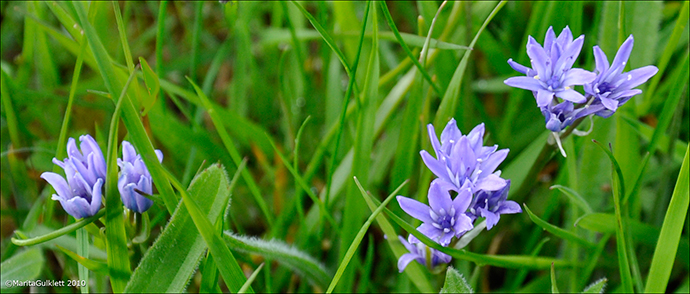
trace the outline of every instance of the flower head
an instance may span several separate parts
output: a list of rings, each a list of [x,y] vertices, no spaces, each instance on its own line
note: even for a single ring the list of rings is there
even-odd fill
[[[580,116],[578,115],[582,109],[574,109],[574,104],[569,101],[565,101],[555,105],[548,105],[540,109],[545,119],[546,124],[546,128],[554,132],[560,132],[565,129],[573,123]]]
[[[617,109],[632,97],[643,92],[634,88],[640,85],[656,74],[658,70],[655,66],[647,66],[624,73],[623,72],[633,47],[634,40],[631,34],[620,47],[611,65],[610,66],[607,57],[603,51],[597,46],[593,48],[596,66],[597,76],[591,83],[587,83],[584,87],[587,94],[595,98],[595,100],[589,107],[596,109],[595,114],[605,117],[612,115]]]
[[[465,232],[473,228],[471,220],[465,213],[469,206],[472,199],[472,195],[470,189],[466,187],[460,191],[453,201],[448,191],[449,185],[443,181],[435,180],[430,185],[428,196],[430,207],[416,200],[402,196],[397,196],[400,207],[407,213],[423,222],[417,229],[422,233],[442,245],[446,247],[454,236],[460,236]]]
[[[398,266],[399,272],[403,272],[409,263],[413,260],[415,260],[424,265],[426,265],[427,250],[431,255],[431,266],[434,267],[441,263],[447,263],[451,261],[452,257],[434,249],[428,247],[420,242],[414,242],[413,236],[410,234],[408,238],[409,242],[402,237],[403,236],[398,236],[400,241],[406,248],[410,253],[403,254],[398,261]]]
[[[490,146],[483,146],[484,124],[477,125],[468,135],[462,135],[456,124],[455,120],[451,119],[442,132],[440,143],[436,135],[435,130],[432,124],[428,124],[428,133],[437,158],[432,157],[427,151],[423,150],[420,153],[424,162],[431,171],[442,180],[452,185],[450,189],[459,192],[466,183],[473,193],[480,190],[495,191],[505,186],[505,180],[500,177],[500,172],[494,172],[497,167],[507,157],[508,149],[497,150],[498,145]]]
[[[490,230],[499,220],[501,214],[508,214],[521,213],[522,211],[518,203],[506,199],[510,188],[510,180],[507,180],[507,185],[503,188],[497,191],[488,192],[486,191],[482,191],[476,195],[470,207],[470,211],[466,214],[474,221],[479,216],[484,217],[486,220],[487,230]]]
[[[149,209],[152,205],[153,201],[139,194],[135,189],[148,194],[152,194],[152,180],[149,172],[140,155],[136,153],[134,147],[127,141],[123,141],[123,159],[118,158],[118,165],[121,169],[118,181],[118,187],[124,206],[133,211],[142,213]],[[163,155],[161,150],[155,150],[158,160],[162,163]]]
[[[105,161],[101,149],[95,140],[89,135],[84,135],[80,136],[80,143],[81,151],[77,148],[75,138],[69,138],[67,145],[67,151],[68,157],[61,161],[54,157],[52,162],[64,169],[66,176],[66,180],[58,174],[51,172],[44,172],[41,177],[51,184],[57,193],[52,195],[52,199],[60,202],[65,211],[77,219],[83,218],[95,215],[100,208],[102,199],[102,188],[105,177]]]
[[[539,107],[544,107],[552,103],[554,95],[565,100],[578,103],[586,102],[585,96],[572,89],[576,85],[583,85],[595,80],[595,74],[585,70],[572,67],[581,50],[584,40],[584,34],[573,40],[571,30],[566,26],[557,38],[552,27],[548,28],[543,47],[530,35],[527,46],[527,53],[530,58],[532,68],[521,65],[509,59],[508,63],[515,70],[526,75],[522,77],[513,77],[504,81],[506,85],[533,91]]]

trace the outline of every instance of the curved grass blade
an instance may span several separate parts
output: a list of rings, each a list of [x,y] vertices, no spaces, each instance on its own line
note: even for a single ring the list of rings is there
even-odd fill
[[[378,215],[393,198],[396,193],[392,193],[381,203],[377,209],[375,209],[363,225],[355,237],[355,238],[348,249],[338,268],[338,269],[327,290],[326,293],[332,293],[344,271],[347,267],[352,257],[357,249],[368,229],[371,224]],[[355,176],[354,180],[359,188],[361,185]],[[365,192],[361,197],[368,197]]]
[[[414,56],[409,48],[403,39],[394,22],[385,2],[379,2],[384,16],[386,19],[388,24],[396,38],[399,44],[400,44],[404,51],[417,68],[425,79],[431,84],[433,89],[437,92],[438,95],[443,95],[442,91],[437,84],[433,82],[432,78],[426,70]],[[431,30],[427,37],[429,38],[431,35]]]
[[[457,103],[460,91],[461,84],[466,67],[467,67],[472,50],[468,50],[464,54],[462,59],[454,73],[438,108],[434,122],[434,125],[440,126],[445,124],[453,115],[457,108]],[[500,1],[496,6],[484,22],[477,32],[469,46],[470,48],[474,47],[481,34],[489,23],[498,12],[507,2],[505,1]]]
[[[66,248],[56,244],[55,246],[64,253],[71,258],[89,270],[101,274],[108,275],[109,271],[107,263],[103,262],[96,261],[82,256]],[[82,287],[85,288],[87,287]]]
[[[623,175],[621,169],[611,151],[595,140],[592,141],[605,152],[611,161],[612,171],[612,192],[614,200],[614,204],[616,217],[616,234],[617,248],[619,263],[619,268],[621,276],[622,284],[624,291],[631,293],[633,292],[633,283],[629,261],[627,253],[626,226],[624,217],[622,215],[621,198],[625,193]]]
[[[683,162],[669,206],[666,213],[652,261],[645,289],[645,293],[665,292],[667,287],[676,254],[680,240],[690,201],[689,159],[690,155],[690,148],[688,146]]]
[[[247,291],[252,283],[258,275],[258,274],[264,266],[264,263],[261,263],[257,268],[251,275],[238,291],[237,293],[247,293]]]
[[[296,271],[320,287],[326,288],[331,278],[323,266],[316,260],[305,253],[294,248],[279,240],[273,240],[267,241],[255,238],[236,235],[229,231],[225,231],[223,237],[227,244],[235,250],[250,253],[258,254],[266,258],[280,262]]]
[[[200,88],[188,77],[186,77],[187,79],[192,85],[201,101],[203,107],[206,108],[208,113],[211,118],[226,149],[231,156],[235,164],[239,167],[241,164],[242,159],[233,142],[226,130],[224,125],[213,104],[211,104],[209,100]],[[270,227],[272,226],[273,221],[267,205],[261,194],[257,185],[249,172],[245,169],[243,169],[241,174],[250,190],[252,195],[262,211]]]
[[[383,232],[385,233],[387,242],[397,260],[399,258],[404,254],[409,252],[407,250],[400,242],[397,241],[397,233],[393,227],[383,215],[379,215],[376,219]],[[421,292],[428,293],[434,291],[427,276],[422,272],[422,265],[416,262],[408,264],[404,271],[404,272],[417,288]],[[360,191],[364,195],[368,195],[364,199],[372,212],[378,207],[374,202],[374,198],[369,196],[362,186],[357,181],[356,183]],[[405,181],[392,192],[391,195],[396,195],[407,181]]]
[[[583,245],[589,248],[593,248],[597,246],[596,245],[578,236],[572,232],[564,230],[545,221],[536,216],[527,206],[526,204],[523,204],[525,210],[530,218],[533,222],[541,227],[545,230],[562,239]]]
[[[560,185],[555,185],[550,187],[551,190],[556,189],[560,191],[570,199],[572,203],[583,209],[586,214],[594,213],[592,209],[585,199],[576,191],[570,188]]]

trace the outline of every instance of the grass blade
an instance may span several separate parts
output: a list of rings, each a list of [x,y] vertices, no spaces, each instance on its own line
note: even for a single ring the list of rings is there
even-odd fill
[[[215,109],[201,89],[188,77],[186,78],[193,86],[204,108],[206,108],[219,135],[223,143],[235,164],[239,167],[242,161],[241,157],[232,140],[228,134],[222,121]],[[262,211],[269,225],[269,227],[272,226],[273,221],[267,205],[260,192],[257,185],[249,172],[246,169],[241,172],[243,178],[247,184],[256,202]]]
[[[658,293],[665,292],[667,287],[677,250],[687,213],[690,200],[689,191],[690,182],[688,172],[689,168],[690,146],[686,152],[671,200],[665,217],[654,253],[645,289],[645,293]]]
[[[185,190],[180,190],[183,200],[196,227],[199,232],[208,246],[211,253],[217,261],[218,268],[226,284],[231,292],[236,293],[242,288],[246,281],[246,279],[239,265],[227,246],[215,231],[213,226],[194,199],[201,199],[209,196],[208,191],[193,193],[189,193],[194,195],[193,199]],[[222,203],[227,203],[230,199],[230,193],[239,175],[244,169],[245,161],[243,161],[238,168],[237,172],[233,178],[232,184],[228,183],[227,175],[221,165],[213,165],[199,175],[197,182],[203,183],[201,189],[211,187],[212,195],[218,195],[215,197],[224,200]],[[173,179],[172,183],[179,189],[183,189],[179,183]],[[246,292],[253,293],[251,286],[247,285]]]
[[[617,248],[619,263],[619,268],[624,291],[631,293],[633,290],[633,282],[631,274],[631,270],[627,253],[626,228],[625,220],[622,214],[621,199],[624,194],[625,196],[624,181],[622,171],[611,151],[607,149],[597,141],[593,140],[593,142],[603,150],[609,158],[611,162],[612,176],[612,191],[617,222],[616,231]]]
[[[338,269],[327,290],[326,293],[332,293],[344,271],[347,267],[352,257],[357,249],[368,229],[371,224],[378,215],[393,198],[396,193],[392,193],[379,205],[377,209],[373,211],[361,228],[350,245],[345,255],[338,268]],[[359,188],[361,185],[355,176],[354,180]],[[365,192],[361,197],[368,197]]]
[[[320,287],[326,287],[331,279],[325,268],[316,260],[307,254],[292,247],[281,241],[273,239],[269,241],[237,235],[230,232],[226,231],[223,236],[227,244],[232,248],[239,251],[258,254],[266,258],[280,262],[296,271]]]
[[[80,228],[85,226],[104,216],[106,212],[105,209],[101,209],[97,214],[91,217],[79,220],[71,224],[58,229],[46,234],[28,239],[21,239],[13,238],[11,239],[12,243],[18,246],[29,246],[38,244],[43,243],[75,231]]]
[[[238,291],[237,293],[247,293],[247,291],[252,283],[258,275],[258,274],[264,266],[264,263],[261,263],[257,268],[251,275]]]
[[[565,240],[580,244],[590,248],[596,247],[596,245],[578,236],[572,232],[564,230],[549,223],[543,220],[538,217],[528,208],[526,204],[523,204],[528,215],[533,222],[552,234]]]
[[[572,203],[583,209],[587,215],[588,214],[593,213],[592,209],[585,199],[576,191],[568,187],[567,187],[560,185],[555,185],[550,187],[551,190],[556,189],[557,189],[562,192],[572,201]]]
[[[39,248],[33,248],[23,251],[2,262],[1,266],[3,270],[2,277],[2,283],[0,286],[2,290],[17,286],[12,283],[15,282],[22,282],[36,279],[41,272],[45,261],[43,254]]]

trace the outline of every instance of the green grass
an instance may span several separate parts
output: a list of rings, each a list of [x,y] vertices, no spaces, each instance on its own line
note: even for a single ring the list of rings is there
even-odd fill
[[[500,292],[684,292],[690,284],[688,254],[688,143],[690,134],[688,2],[505,1],[405,2],[360,1],[220,2],[4,2],[0,3],[1,106],[0,133],[1,251],[3,292],[28,292],[26,287],[6,287],[5,280],[88,280],[88,287],[52,287],[45,292],[426,292],[451,291]],[[505,86],[504,79],[518,75],[506,62],[509,58],[529,65],[525,44],[530,35],[541,43],[550,25],[557,34],[566,26],[586,40],[575,66],[594,70],[593,45],[599,45],[611,61],[623,40],[632,34],[636,40],[626,71],[653,64],[660,72],[639,88],[643,90],[609,118],[594,117],[590,135],[563,137],[566,159],[548,142],[543,118],[530,92]],[[489,231],[483,230],[461,249],[441,247],[415,230],[420,222],[404,213],[392,196],[402,195],[426,203],[430,181],[435,177],[422,162],[419,151],[433,152],[426,126],[432,122],[438,134],[453,117],[464,135],[480,122],[486,125],[485,145],[510,149],[500,176],[511,180],[510,199],[519,203],[525,213],[501,216],[501,221]],[[95,216],[75,221],[51,196],[55,191],[39,176],[44,172],[64,172],[50,160],[66,158],[66,139],[90,133],[100,145],[108,166],[102,209]],[[132,143],[152,174],[154,206],[142,215],[127,211],[119,197],[117,163],[123,139]],[[397,238],[409,234],[454,258],[449,265],[432,269],[414,261],[400,274],[396,262],[407,251]],[[156,148],[165,154],[162,164],[155,155]],[[577,129],[586,130],[590,120],[584,120]]]

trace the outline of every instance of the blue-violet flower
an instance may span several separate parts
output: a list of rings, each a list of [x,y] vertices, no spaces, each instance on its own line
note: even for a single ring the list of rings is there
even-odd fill
[[[532,68],[521,65],[509,59],[508,63],[515,70],[526,75],[522,77],[512,77],[504,81],[506,85],[533,91],[538,107],[545,107],[552,103],[554,95],[565,100],[577,103],[586,102],[585,96],[572,89],[576,85],[583,85],[594,80],[596,76],[591,72],[578,68],[571,68],[580,53],[584,40],[584,34],[574,40],[570,29],[566,26],[557,39],[551,26],[546,33],[543,47],[530,35],[528,39],[527,53],[530,58]]]
[[[95,140],[89,135],[83,135],[79,137],[81,151],[77,148],[76,143],[74,138],[69,138],[67,145],[67,151],[68,157],[61,161],[54,157],[52,162],[64,169],[66,176],[66,180],[58,174],[51,172],[45,172],[41,174],[41,178],[45,179],[55,190],[57,194],[52,194],[52,199],[59,201],[67,213],[78,219],[92,216],[96,214],[100,208],[102,201],[102,188],[105,177],[105,161],[101,149]]]
[[[480,190],[497,191],[505,186],[505,180],[500,177],[500,171],[494,172],[497,167],[506,157],[508,153],[508,149],[497,150],[498,146],[483,146],[484,124],[479,124],[468,135],[462,135],[456,124],[455,120],[451,119],[442,132],[440,143],[436,135],[433,124],[427,126],[431,143],[437,158],[432,157],[425,149],[420,152],[422,158],[427,167],[440,179],[453,185],[451,190],[458,192],[467,183],[473,194]]]
[[[426,265],[427,250],[431,255],[431,263],[432,268],[436,266],[441,263],[447,263],[451,261],[452,257],[434,249],[428,247],[420,242],[414,242],[412,238],[414,236],[410,235],[408,236],[409,242],[405,240],[402,236],[398,236],[399,240],[406,248],[410,253],[403,254],[398,261],[398,270],[402,273],[407,266],[411,261],[415,260],[422,264],[422,265]]]
[[[471,219],[465,214],[472,200],[472,195],[471,190],[467,187],[461,188],[455,199],[451,200],[449,192],[450,185],[437,179],[432,182],[429,189],[428,198],[430,207],[416,200],[402,196],[396,196],[400,206],[406,213],[424,222],[416,229],[433,240],[444,246],[448,245],[454,236],[460,236],[465,232],[473,228]]]
[[[497,191],[480,191],[473,200],[470,206],[470,211],[466,214],[474,221],[479,216],[484,217],[486,221],[487,230],[489,230],[498,223],[501,214],[510,214],[521,213],[522,211],[518,203],[507,199],[508,192],[510,188],[510,180],[507,180],[507,183],[505,187]]]
[[[626,73],[623,72],[633,47],[634,40],[631,34],[619,49],[610,67],[607,57],[603,51],[597,46],[593,48],[596,66],[597,75],[595,80],[590,83],[584,85],[586,94],[595,98],[594,102],[587,108],[593,108],[586,113],[593,113],[603,117],[607,117],[611,115],[622,105],[632,97],[641,93],[641,90],[632,88],[639,86],[657,73],[658,71],[657,67],[651,65],[632,70]]]
[[[142,213],[149,209],[152,205],[153,201],[143,196],[134,189],[136,189],[148,194],[152,194],[152,180],[149,172],[140,155],[136,153],[134,147],[127,141],[123,141],[123,159],[118,158],[118,165],[121,169],[118,181],[118,187],[124,206],[135,212]],[[161,150],[155,150],[158,160],[162,163],[163,155]]]

